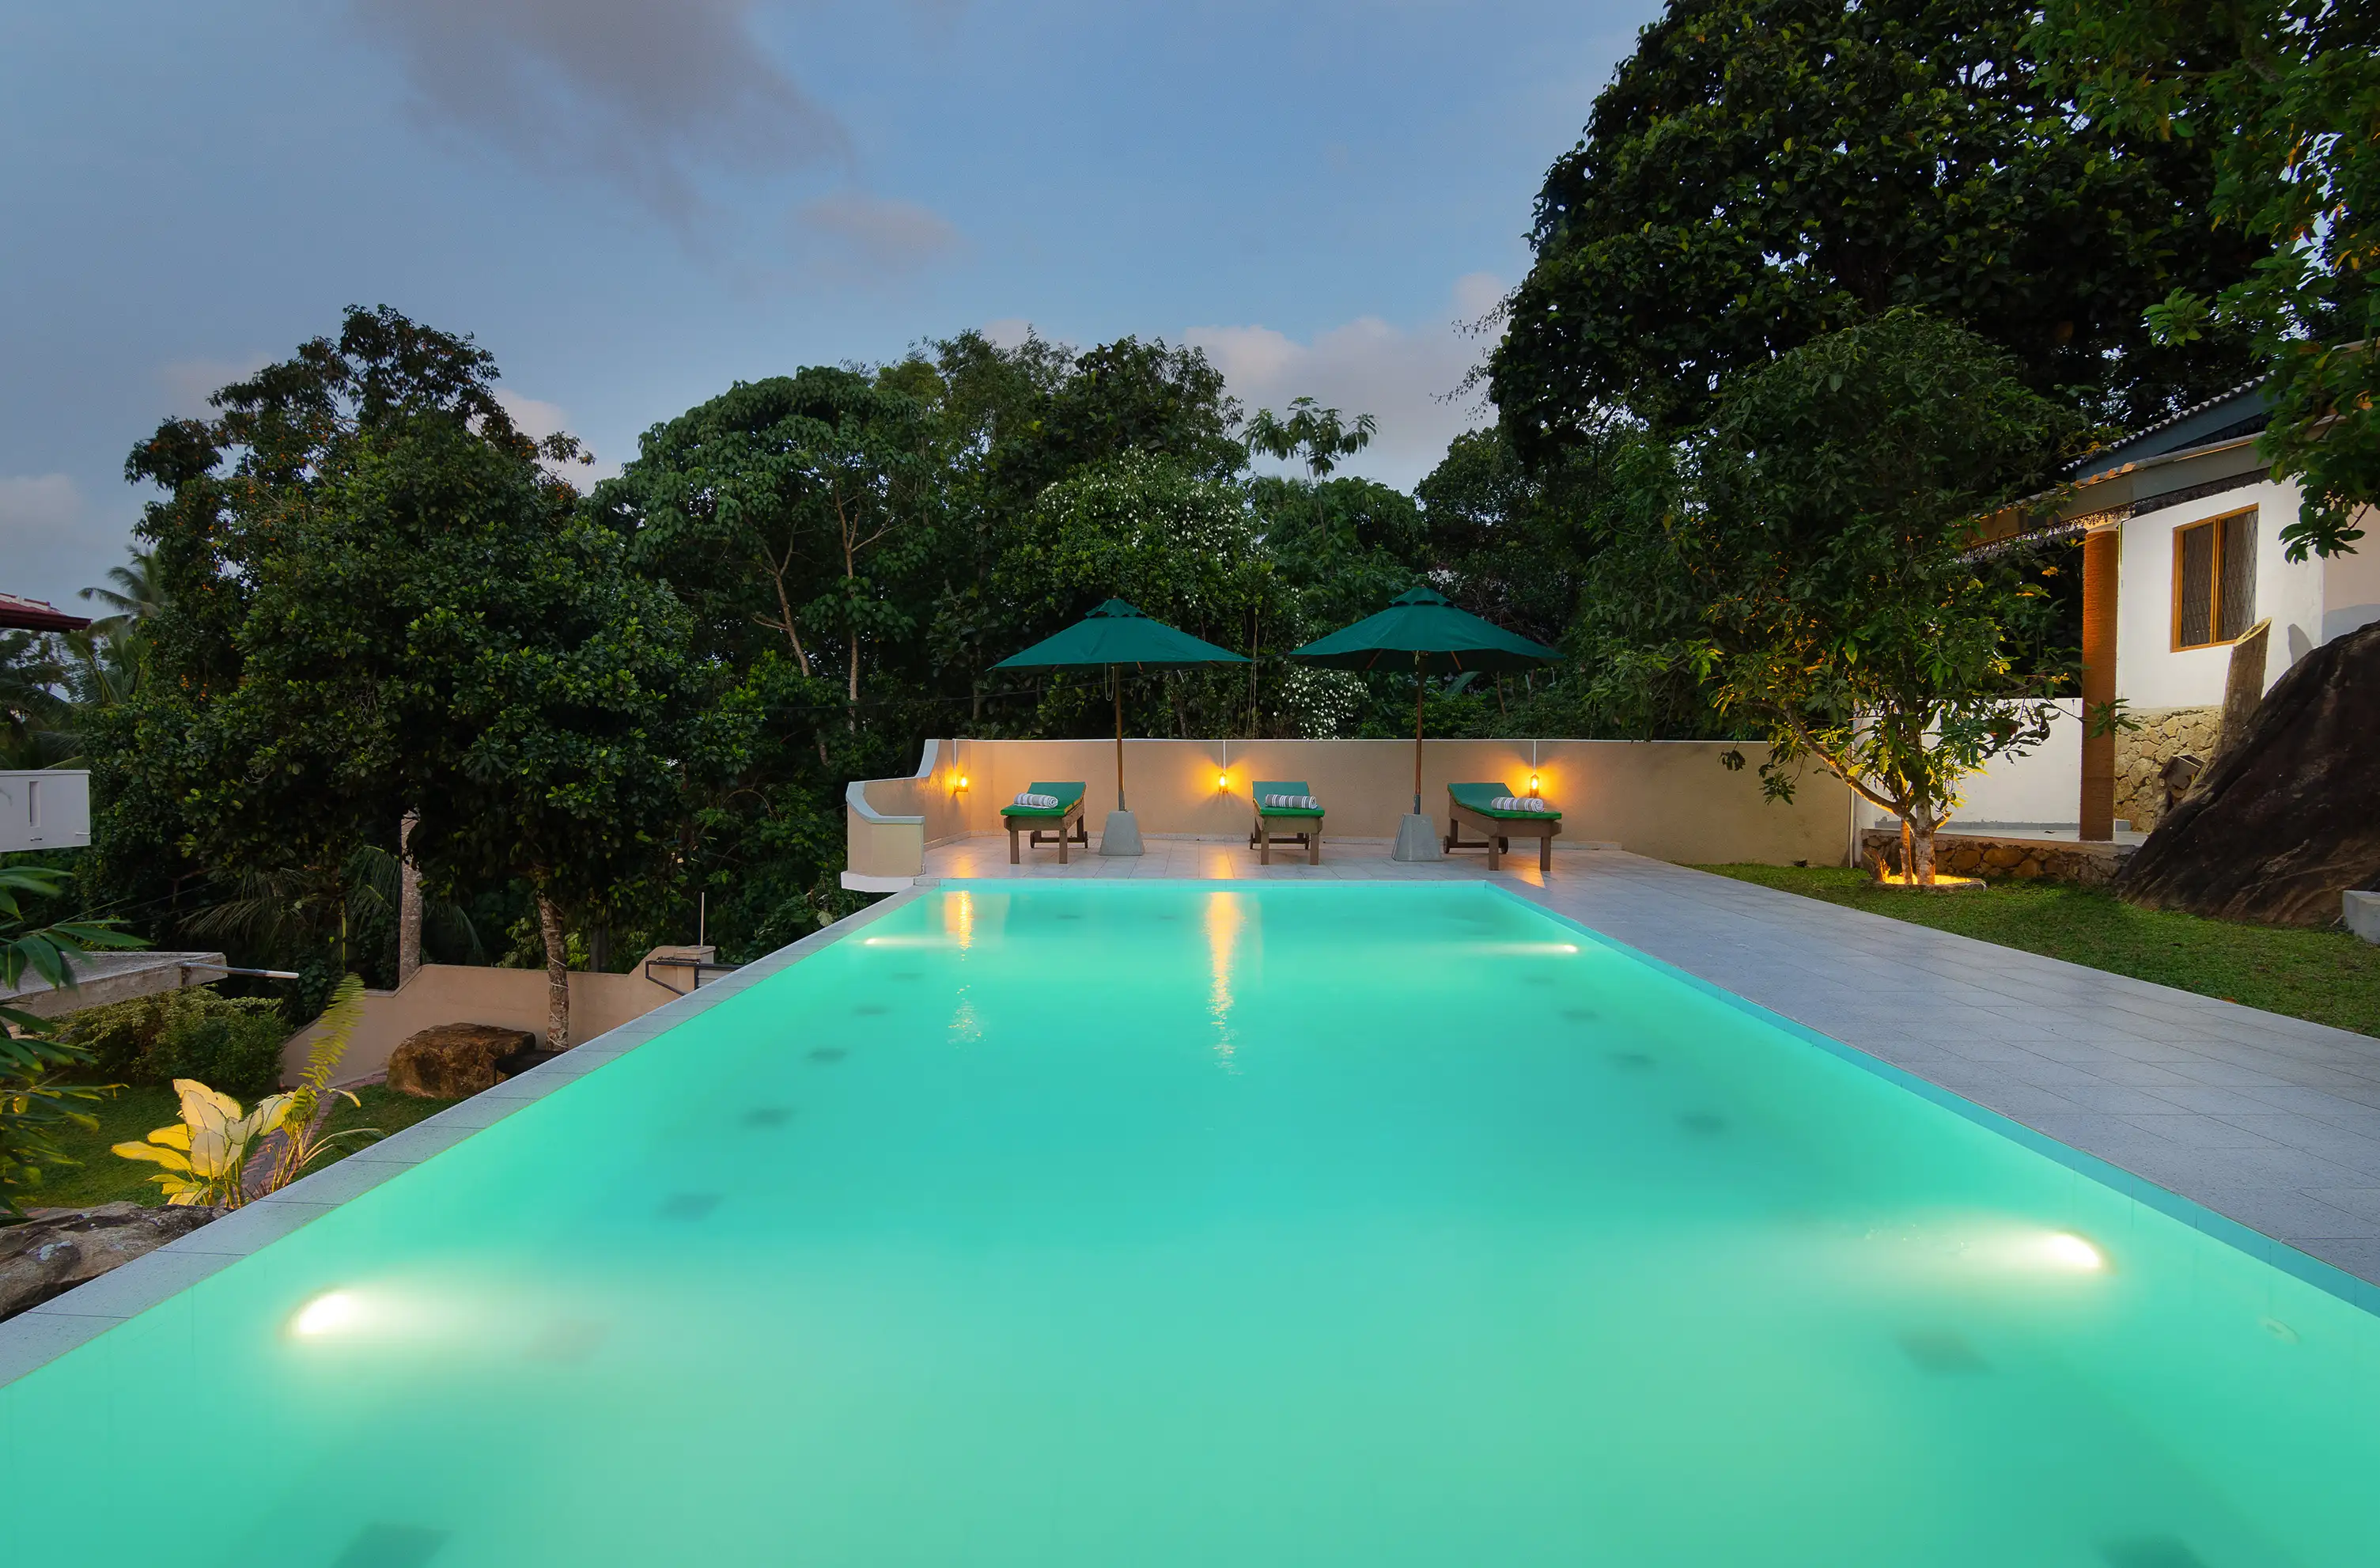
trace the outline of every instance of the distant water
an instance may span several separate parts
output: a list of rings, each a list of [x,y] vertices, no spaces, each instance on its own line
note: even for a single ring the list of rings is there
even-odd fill
[[[961,888],[926,896],[0,1392],[0,1568],[125,1562],[414,1568],[775,1563],[966,1568],[2268,1568],[2380,1562],[2380,1320],[1484,886],[1082,884]]]

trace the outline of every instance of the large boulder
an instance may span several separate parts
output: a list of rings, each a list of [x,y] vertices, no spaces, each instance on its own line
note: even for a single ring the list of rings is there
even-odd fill
[[[197,1206],[148,1208],[130,1202],[114,1202],[85,1210],[41,1213],[25,1223],[0,1228],[0,1320],[30,1308],[214,1220],[223,1210]]]
[[[2342,892],[2380,882],[2380,623],[2313,649],[2275,685],[2215,762],[2145,840],[2117,883],[2119,893],[2132,904],[2233,919],[2304,926],[2325,926],[2340,918]]]
[[[397,1045],[388,1060],[386,1082],[390,1088],[419,1098],[459,1099],[480,1092],[505,1079],[535,1053],[535,1039],[527,1030],[476,1024],[450,1024],[419,1031]]]

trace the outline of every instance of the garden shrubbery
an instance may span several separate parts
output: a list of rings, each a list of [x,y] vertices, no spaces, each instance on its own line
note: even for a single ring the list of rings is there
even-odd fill
[[[193,987],[85,1010],[66,1019],[57,1031],[60,1039],[91,1051],[98,1076],[112,1081],[164,1085],[176,1078],[195,1078],[220,1091],[244,1099],[271,1092],[280,1085],[282,1046],[291,1030],[277,1003],[267,999],[225,997],[207,987]]]

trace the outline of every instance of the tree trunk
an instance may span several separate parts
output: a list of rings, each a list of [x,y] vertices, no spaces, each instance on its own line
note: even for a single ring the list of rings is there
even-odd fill
[[[540,890],[535,896],[547,959],[546,966],[549,990],[549,1015],[546,1035],[546,1049],[558,1051],[568,1047],[569,997],[567,941],[559,909],[550,897]]]
[[[398,944],[395,984],[400,988],[421,967],[423,909],[419,873],[409,854],[409,838],[418,821],[418,813],[408,811],[402,820],[400,830],[400,887]]]
[[[1936,881],[1935,850],[1936,820],[1930,809],[1922,807],[1915,812],[1913,820],[1904,819],[1912,857],[1908,863],[1912,869],[1908,880],[1919,886],[1933,886]]]

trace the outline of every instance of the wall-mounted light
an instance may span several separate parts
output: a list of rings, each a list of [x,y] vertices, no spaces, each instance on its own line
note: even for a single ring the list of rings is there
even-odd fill
[[[1529,792],[1532,796],[1537,796],[1540,792],[1540,781],[1538,773],[1533,772],[1529,776]]]
[[[1230,777],[1228,772],[1219,772],[1216,777],[1216,788],[1219,793],[1228,793],[1230,788]]]

